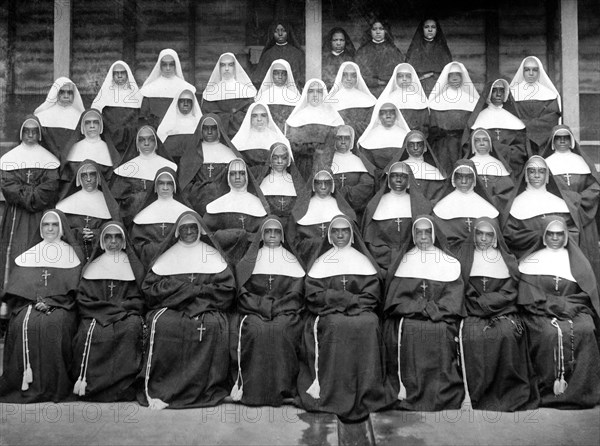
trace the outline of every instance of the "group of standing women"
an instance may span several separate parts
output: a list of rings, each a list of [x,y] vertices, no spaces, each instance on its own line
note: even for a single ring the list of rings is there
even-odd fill
[[[462,407],[508,411],[544,406],[568,408],[595,406],[600,398],[597,276],[599,272],[598,236],[594,222],[600,194],[599,175],[567,126],[559,125],[560,97],[536,57],[525,58],[512,82],[496,78],[479,96],[463,64],[452,61],[438,21],[426,20],[419,26],[405,63],[383,22],[372,23],[369,41],[352,54],[346,32],[332,29],[323,78],[303,81],[303,56],[285,23],[278,23],[251,79],[232,53],[221,54],[199,103],[195,87],[185,81],[176,51],[164,49],[141,89],[125,61],[114,62],[91,108],[86,110],[74,82],[60,77],[41,106],[22,123],[19,145],[0,158],[2,190],[8,205],[2,224],[1,270],[3,300],[11,309],[0,388],[0,402],[60,401],[72,396],[95,401],[133,400],[154,409],[212,406],[229,398],[247,405],[279,405],[292,402],[308,410],[334,413],[346,421],[357,421],[380,409],[393,408],[430,411]]]

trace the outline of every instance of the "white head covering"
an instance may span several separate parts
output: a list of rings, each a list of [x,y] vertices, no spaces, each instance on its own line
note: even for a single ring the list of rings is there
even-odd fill
[[[364,80],[361,74],[359,66],[355,63],[350,61],[346,61],[341,64],[335,79],[334,84],[325,101],[329,103],[338,111],[353,108],[366,108],[374,106],[377,101],[376,97],[371,93]],[[352,89],[348,89],[343,86],[342,79],[344,71],[349,66],[355,69],[357,76],[357,84]]]
[[[303,126],[309,124],[319,124],[333,127],[344,124],[343,119],[331,103],[329,103],[325,100],[328,94],[326,85],[322,80],[314,78],[306,82],[300,99],[296,106],[286,121],[286,126],[297,127]],[[317,83],[323,90],[323,103],[316,107],[310,106],[307,100],[308,91],[313,83]]]
[[[350,229],[351,235],[350,241],[346,246],[339,248],[335,246],[322,255],[315,261],[308,274],[311,277],[317,279],[345,275],[368,276],[377,274],[377,271],[367,256],[352,247],[354,239],[354,235],[351,222],[345,215],[338,215],[332,219],[328,229],[328,242],[332,244],[331,230],[335,227],[345,227]]]
[[[201,110],[195,94],[195,89],[186,88],[182,90],[174,97],[172,102],[164,116],[156,132],[161,141],[164,142],[168,136],[184,134],[194,134],[202,116]],[[178,107],[178,100],[185,94],[191,97],[193,104],[192,109],[189,114],[183,116]]]
[[[92,107],[102,112],[104,107],[109,106],[114,107],[137,108],[141,107],[142,98],[140,91],[129,65],[120,59],[112,64],[97,95],[92,104]],[[113,70],[118,64],[123,66],[127,72],[128,80],[124,85],[118,85],[114,83],[113,76]]]
[[[164,167],[169,167],[177,171],[177,165],[171,161],[161,156],[156,153],[157,145],[153,152],[147,155],[140,152],[138,147],[139,155],[131,160],[124,163],[114,169],[115,174],[127,178],[136,178],[151,181],[155,179],[157,171]],[[152,127],[148,125],[140,127],[136,135],[136,142],[137,140],[137,136],[143,129],[150,129],[156,139],[156,133]]]
[[[169,197],[161,197],[159,194],[157,200],[153,202],[142,210],[134,217],[133,222],[139,225],[148,224],[167,223],[174,224],[181,214],[184,212],[193,210],[174,199],[172,195]],[[166,171],[160,174],[155,180],[154,185],[154,191],[157,192],[157,188],[158,178],[164,175],[168,176],[173,182],[174,189],[173,191],[175,194],[177,185],[174,177],[170,172]]]
[[[172,98],[185,88],[195,91],[195,87],[185,81],[180,61],[177,53],[171,49],[163,49],[159,54],[158,59],[153,69],[141,88],[140,92],[143,97]],[[175,64],[175,74],[169,78],[162,76],[160,66],[162,58],[166,56],[173,57]]]
[[[470,158],[476,166],[477,174],[479,175],[494,176],[510,176],[510,174],[502,162],[501,162],[489,153],[482,155],[477,152],[474,141],[475,135],[479,132],[485,133],[485,136],[488,138],[490,146],[490,152],[492,147],[492,141],[488,132],[484,129],[480,128],[472,132],[471,139],[471,150],[474,155]]]
[[[368,172],[361,158],[352,153],[352,149],[354,148],[355,138],[355,131],[353,127],[349,125],[344,125],[337,128],[336,137],[340,130],[349,130],[351,140],[348,148],[346,152],[342,153],[336,150],[334,154],[331,166],[331,169],[334,174],[339,174],[355,172]]]
[[[423,279],[445,282],[452,282],[458,279],[461,273],[461,269],[459,261],[433,245],[426,251],[422,250],[416,245],[405,253],[395,273],[395,277]],[[414,242],[416,231],[415,229],[418,222],[424,220],[430,222],[432,233],[432,242],[435,242],[435,228],[430,218],[424,217],[414,220],[412,231]]]
[[[517,196],[513,202],[509,214],[519,220],[525,220],[540,215],[555,213],[570,213],[565,201],[561,198],[547,191],[545,186],[536,189],[529,184],[528,176],[526,171],[530,165],[536,164],[540,167],[547,167],[545,184],[548,184],[550,172],[544,159],[534,154],[525,164],[525,180],[527,184],[526,190]]]
[[[82,189],[68,196],[61,200],[56,204],[56,208],[66,214],[83,215],[107,220],[112,218],[103,193],[97,187],[94,191],[89,192],[82,188]],[[101,185],[101,176],[93,164],[86,163],[82,163],[77,172],[76,177],[76,186],[81,188],[82,184],[81,177],[83,173],[92,170],[97,173],[98,185]],[[108,187],[106,184],[102,187]]]
[[[510,277],[510,273],[499,249],[497,249],[497,244],[498,236],[494,227],[485,221],[481,221],[476,225],[474,229],[482,230],[481,227],[485,225],[494,233],[492,245],[485,249],[481,249],[476,245],[475,247],[473,260],[470,273],[470,277],[490,277],[500,279],[505,279]]]
[[[508,82],[503,79],[496,79],[491,87],[486,102],[489,105],[481,111],[477,117],[471,128],[474,129],[481,127],[487,129],[501,128],[503,129],[520,130],[525,128],[525,124],[517,117],[503,108],[503,106],[497,106],[491,103],[491,97],[494,87],[498,84],[502,84],[505,90],[503,102],[507,100],[510,92]]]
[[[290,252],[283,247],[284,237],[284,231],[281,223],[277,220],[272,218],[265,220],[260,229],[261,239],[263,239],[264,230],[267,224],[275,223],[281,231],[282,237],[280,246],[274,248],[266,246],[261,247],[258,251],[252,275],[260,274],[271,275],[279,275],[298,278],[306,275],[297,258]]]
[[[392,104],[396,111],[396,122],[390,129],[386,128],[380,123],[379,114],[381,108],[389,102],[385,102],[377,103],[373,111],[370,122],[358,142],[362,148],[370,150],[391,147],[402,148],[404,140],[410,129],[396,105]]]
[[[309,204],[306,213],[297,222],[298,225],[305,226],[330,222],[332,218],[343,213],[339,208],[338,204],[335,198],[331,195],[324,198],[319,197],[316,193],[309,199]],[[327,171],[323,170],[316,173],[313,178],[312,185],[313,192],[315,190],[314,183],[317,176],[323,172],[328,175],[332,183],[332,195],[335,190],[335,183],[332,175]]]
[[[21,169],[57,169],[60,165],[59,159],[39,144],[29,145],[22,143],[9,151],[0,158],[0,170],[9,171]],[[20,139],[23,140],[23,132],[24,128],[27,123],[34,123],[39,132],[38,143],[41,139],[41,129],[38,121],[32,118],[28,118],[23,123],[20,130]]]
[[[267,104],[256,102],[251,104],[238,131],[231,141],[236,148],[240,151],[259,149],[269,150],[273,143],[280,142],[289,147],[290,143],[278,127],[273,119]],[[265,108],[268,120],[267,126],[263,131],[259,131],[253,128],[251,124],[252,112],[259,105]]]
[[[290,64],[285,59],[278,59],[272,62],[260,87],[256,96],[256,101],[269,104],[296,106],[300,100],[301,94],[296,86]],[[287,72],[287,84],[282,87],[276,86],[272,77],[272,73],[275,68],[280,69],[280,67],[276,67],[276,65],[281,65]]]
[[[545,101],[554,99],[558,99],[559,110],[561,107],[561,99],[558,91],[547,74],[539,58],[531,56],[524,58],[510,84],[510,88],[513,98],[516,102],[528,100],[534,100]],[[539,68],[539,79],[534,83],[530,83],[524,80],[523,69],[527,60],[534,60],[537,64]]]
[[[553,154],[546,158],[546,162],[550,170],[553,175],[578,174],[585,175],[591,173],[590,167],[582,156],[572,151],[575,146],[575,138],[571,130],[563,127],[555,130],[551,137]],[[554,149],[554,139],[559,133],[563,134],[567,132],[571,139],[570,150],[566,152],[559,152]]]
[[[72,162],[80,162],[88,159],[104,166],[113,166],[113,161],[107,143],[99,137],[103,132],[103,119],[101,113],[94,109],[91,109],[84,112],[81,118],[81,125],[80,130],[81,134],[85,135],[85,138],[75,143],[70,149],[65,160]],[[95,115],[99,119],[100,127],[98,136],[93,138],[88,137],[85,133],[85,120],[88,115]]]
[[[34,113],[38,118],[43,127],[75,129],[79,121],[79,118],[85,109],[79,92],[76,85],[69,79],[65,77],[59,77],[54,83],[50,89],[44,103],[37,107]],[[64,107],[58,104],[58,94],[61,88],[67,84],[72,84],[74,93],[73,101],[70,106]]]
[[[280,173],[271,168],[260,184],[260,188],[264,196],[297,196],[297,194],[292,176],[287,170],[287,169]],[[291,148],[287,145],[281,144],[270,152],[271,160],[275,150],[280,147],[285,147],[288,153],[288,168],[293,158]]]
[[[240,213],[256,217],[264,217],[267,213],[261,200],[256,196],[247,191],[248,183],[249,179],[247,175],[246,180],[246,185],[241,189],[235,189],[231,187],[229,174],[234,168],[238,169],[237,166],[243,166],[243,170],[247,173],[246,163],[241,159],[237,158],[228,165],[227,180],[230,187],[230,192],[210,202],[206,207],[206,213],[210,214],[229,213],[227,212]]]
[[[420,82],[419,77],[412,65],[405,63],[401,63],[396,66],[392,75],[387,85],[377,100],[377,104],[382,104],[390,101],[400,109],[415,109],[420,110],[428,108],[428,100]],[[412,77],[412,82],[409,88],[403,89],[398,86],[396,78],[398,71],[406,72],[410,72]]]
[[[214,68],[205,89],[203,93],[203,100],[210,101],[216,101],[232,99],[253,98],[256,96],[257,92],[249,77],[236,58],[234,54],[229,52],[221,55]],[[224,56],[229,56],[233,58],[235,66],[235,72],[232,80],[222,80],[220,72],[220,62]]]
[[[398,218],[412,218],[411,199],[411,195],[406,191],[410,188],[408,183],[405,190],[399,193],[391,190],[390,181],[390,173],[404,173],[409,175],[410,167],[404,162],[395,162],[386,173],[387,177],[387,183],[390,191],[382,195],[373,215],[372,220],[379,221],[388,220]]]
[[[451,62],[444,67],[429,97],[429,109],[439,111],[456,110],[473,111],[479,99],[479,95],[473,83],[467,70],[463,64],[459,62]],[[450,86],[448,82],[448,75],[455,72],[462,73],[462,83],[460,88],[456,89]]]

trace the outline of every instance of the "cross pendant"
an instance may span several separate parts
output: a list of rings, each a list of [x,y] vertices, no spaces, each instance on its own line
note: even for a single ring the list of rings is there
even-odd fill
[[[26,174],[27,178],[26,182],[27,182],[28,185],[30,182],[30,177],[32,174],[30,170],[28,170]]]
[[[346,176],[343,174],[339,177],[341,181],[341,186],[343,189],[345,181],[346,180]]]
[[[484,183],[484,184],[487,189],[488,185],[488,180],[489,182],[487,175],[481,175],[480,177]]]
[[[321,233],[321,238],[324,238],[325,234],[325,231],[326,227],[325,223],[323,223],[320,225]]]
[[[348,281],[345,277],[344,275],[341,280],[341,282],[343,286],[343,290],[346,291],[346,285]]]
[[[88,228],[89,228],[89,222],[91,219],[91,217],[90,216],[86,216],[84,219],[84,220],[86,223],[85,227]]]
[[[162,235],[163,237],[165,236],[165,232],[166,224],[163,222],[160,226]]]
[[[272,288],[272,283],[275,279],[270,275],[269,274],[268,285],[268,289],[271,290]]]
[[[563,279],[559,278],[561,277],[555,276],[555,278],[553,279],[555,283],[555,291],[558,291],[559,288],[558,287],[559,282]]]
[[[496,133],[497,137],[497,141],[500,141],[500,137],[501,131],[500,129],[497,129],[493,131]]]
[[[47,278],[52,275],[47,271],[49,270],[45,269],[43,274],[42,275],[43,279],[44,277],[44,285],[46,288],[47,284]]]
[[[570,186],[571,184],[570,185],[570,180],[571,174],[567,173],[565,174],[564,175],[564,176],[567,181],[567,185]]]
[[[244,220],[245,222],[246,217],[243,215],[242,215],[238,218],[241,222],[242,229],[245,229]]]
[[[201,322],[201,325],[198,329],[197,327],[197,331],[199,331],[199,342],[202,342],[203,336],[203,332],[207,330],[206,329],[203,324],[203,322]]]
[[[117,286],[115,285],[114,285],[113,281],[111,281],[109,286],[108,287],[110,290],[110,297],[113,297],[113,289]]]
[[[284,198],[282,196],[280,200],[278,200],[281,205],[281,211],[285,210],[284,209],[285,203],[286,203]]]
[[[400,232],[400,224],[402,223],[402,219],[400,219],[399,217],[395,219],[395,221],[397,224],[397,232]]]
[[[489,279],[485,278],[487,277],[482,277],[481,280],[483,286],[483,290],[485,293],[486,289],[486,285],[489,280]]]
[[[192,283],[194,281],[195,277],[194,273],[192,273],[191,275],[190,273],[189,280],[190,278],[190,283]]]
[[[471,228],[472,220],[469,218],[468,217],[465,221],[466,225],[467,223],[468,231],[471,232]]]
[[[209,178],[213,177],[212,176],[212,172],[214,169],[214,167],[212,163],[207,167],[207,169],[209,173]]]
[[[428,287],[424,279],[420,287],[423,291],[423,297],[425,300],[426,296],[426,290]]]

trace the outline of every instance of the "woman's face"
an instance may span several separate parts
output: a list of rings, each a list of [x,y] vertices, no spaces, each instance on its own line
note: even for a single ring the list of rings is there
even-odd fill
[[[162,174],[157,178],[156,183],[157,193],[160,198],[170,198],[173,196],[175,187],[173,180],[170,175],[166,174]]]
[[[547,167],[536,164],[531,164],[526,167],[526,173],[529,184],[534,188],[537,189],[544,187],[546,183]]]
[[[128,74],[125,68],[122,64],[116,64],[113,68],[112,77],[113,75],[113,82],[117,85],[122,86],[120,85],[125,85],[128,81]]]
[[[501,84],[497,84],[492,87],[491,95],[490,97],[490,101],[493,105],[498,106],[499,106],[503,105],[504,101],[505,91],[505,87]]]
[[[337,132],[335,139],[335,150],[341,153],[345,153],[352,148],[351,146],[352,134],[350,129],[346,128],[340,128]]]
[[[287,32],[284,26],[280,24],[278,24],[274,31],[274,38],[277,44],[285,44],[287,41]]]
[[[419,221],[415,226],[415,231],[414,242],[417,247],[421,250],[427,250],[433,246],[433,230],[430,222],[426,221]]]
[[[469,168],[465,167],[461,167],[455,171],[454,176],[454,181],[456,189],[462,193],[466,193],[471,191],[475,182],[475,177],[473,173]]]
[[[490,153],[491,149],[491,141],[488,135],[482,132],[477,132],[473,138],[473,142],[475,150],[478,155],[486,155]]]
[[[192,112],[193,106],[193,98],[192,93],[184,92],[186,93],[181,94],[178,100],[177,105],[178,109],[182,115],[187,115]]]
[[[403,192],[408,186],[409,178],[408,174],[403,172],[399,171],[397,172],[391,172],[389,175],[389,185],[391,190],[395,192]]]
[[[453,88],[458,89],[462,86],[463,80],[462,73],[456,72],[452,72],[448,74],[448,84]]]
[[[168,54],[161,59],[160,64],[160,72],[163,77],[170,78],[174,76],[176,71],[175,61],[173,57]]]
[[[376,42],[382,42],[385,38],[385,31],[384,27],[381,22],[375,22],[371,27],[371,35],[372,39]]]
[[[274,248],[281,246],[283,235],[281,228],[276,223],[272,223],[268,222],[265,226],[263,230],[262,238],[263,242],[267,247]]]
[[[322,104],[324,95],[323,87],[318,83],[314,81],[309,87],[307,94],[307,100],[309,105],[316,107]]]
[[[104,233],[103,239],[106,252],[117,252],[122,250],[124,246],[124,242],[123,235],[118,229],[114,227],[109,227]]]
[[[437,26],[435,21],[430,19],[424,22],[423,29],[424,38],[428,41],[430,41],[434,39],[437,33]]]
[[[387,128],[391,128],[395,124],[396,118],[396,110],[393,106],[389,106],[383,105],[379,112],[379,118],[381,123],[383,127]]]
[[[138,132],[136,145],[138,149],[141,154],[145,155],[149,155],[153,153],[156,149],[157,142],[154,134],[151,130],[147,128],[143,128]]]
[[[185,244],[192,244],[198,240],[199,228],[197,223],[189,223],[187,224],[183,224],[179,226],[179,239]]]
[[[253,109],[251,113],[251,127],[256,130],[261,131],[266,130],[268,123],[268,116],[267,111],[265,107],[261,105],[256,105]]]
[[[407,71],[398,71],[396,75],[396,82],[399,88],[405,88],[411,85],[412,81],[412,73]]]
[[[95,113],[91,113],[84,118],[83,124],[85,136],[88,138],[94,139],[98,137],[100,133],[100,119]]]
[[[331,229],[331,240],[333,245],[338,248],[343,248],[347,246],[350,242],[352,234],[350,227],[341,227],[337,228],[335,227]]]
[[[570,135],[555,135],[553,141],[553,145],[554,149],[558,152],[566,152],[570,151],[571,147],[571,139]]]
[[[332,50],[336,52],[340,52],[344,50],[345,48],[346,43],[344,34],[341,32],[337,32],[332,35],[331,46]]]
[[[420,158],[423,154],[425,150],[425,142],[423,138],[419,135],[413,135],[407,143],[407,151],[409,155],[414,158]]]
[[[354,89],[357,84],[357,74],[356,69],[352,66],[345,66],[342,76],[342,84],[344,88],[349,89]]]
[[[273,151],[271,158],[271,166],[274,171],[278,173],[282,173],[288,166],[289,162],[289,154],[287,148],[281,146],[277,146]]]
[[[57,100],[59,105],[65,107],[72,105],[74,101],[74,85],[67,83],[61,87],[58,93]]]
[[[560,249],[564,246],[566,238],[566,234],[564,230],[558,231],[553,231],[547,230],[544,237],[545,243],[548,248],[555,250]]]
[[[98,186],[98,173],[93,166],[89,166],[80,173],[80,180],[83,190],[87,192],[93,192],[97,190]]]
[[[26,145],[36,145],[38,142],[40,134],[40,131],[38,126],[32,122],[29,122],[24,125],[22,133],[22,142]]]
[[[328,175],[324,173],[318,173],[314,180],[314,186],[315,192],[319,198],[325,198],[331,195],[333,188],[333,179]]]
[[[480,250],[486,250],[492,246],[494,241],[495,235],[494,230],[492,226],[486,223],[482,222],[475,229],[475,237],[476,247]]]
[[[202,140],[209,143],[218,141],[219,137],[219,133],[217,124],[212,119],[204,122],[202,126]]]
[[[233,163],[229,172],[229,182],[232,189],[242,190],[246,187],[247,183],[247,174],[244,164],[238,162]]]
[[[229,55],[225,55],[220,59],[219,63],[219,67],[221,79],[227,81],[235,78],[235,62],[233,57]]]
[[[530,83],[534,83],[538,81],[540,73],[539,70],[539,66],[537,62],[533,59],[527,59],[524,64],[523,69],[523,75],[526,82]]]
[[[272,76],[273,82],[276,86],[281,87],[285,86],[287,83],[288,79],[288,75],[287,70],[279,68],[274,68],[272,72]]]
[[[44,216],[41,224],[42,226],[42,236],[45,241],[52,242],[56,240],[59,236],[59,232],[60,228],[59,221],[58,217],[53,213],[49,213]]]

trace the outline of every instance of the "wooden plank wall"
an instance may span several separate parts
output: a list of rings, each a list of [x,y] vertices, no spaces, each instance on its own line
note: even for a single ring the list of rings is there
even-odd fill
[[[591,93],[600,94],[600,2],[597,0],[580,0],[578,5],[579,31],[579,64],[580,75],[579,77],[581,93]]]
[[[7,95],[7,89],[8,75],[7,71],[8,67],[8,6],[7,2],[3,2],[0,6],[0,141],[4,141],[7,137],[6,132],[6,126],[4,124],[5,117],[7,113],[7,105],[8,100]]]

